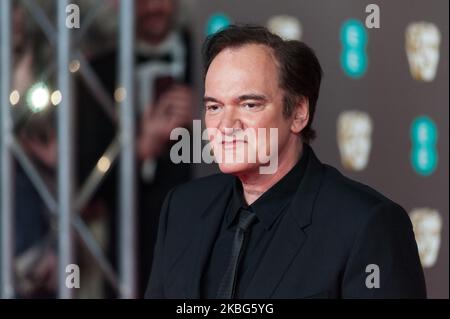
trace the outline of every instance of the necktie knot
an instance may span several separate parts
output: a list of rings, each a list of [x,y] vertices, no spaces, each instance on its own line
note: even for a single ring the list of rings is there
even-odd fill
[[[257,218],[256,214],[247,210],[242,210],[240,213],[239,221],[238,223],[238,227],[244,232],[248,230],[250,226],[252,226],[254,222],[255,222]]]

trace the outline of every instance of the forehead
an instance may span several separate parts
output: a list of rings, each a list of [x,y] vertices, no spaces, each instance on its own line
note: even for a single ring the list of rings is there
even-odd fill
[[[234,48],[228,48],[223,50],[215,57],[210,65],[205,78],[205,94],[214,96],[223,95],[237,95],[245,93],[263,93],[268,95],[275,94],[279,89],[279,80],[277,62],[270,48],[264,45],[256,44],[250,44]]]

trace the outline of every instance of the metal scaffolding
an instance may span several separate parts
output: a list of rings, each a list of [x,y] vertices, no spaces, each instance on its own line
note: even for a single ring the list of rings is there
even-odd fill
[[[135,118],[134,111],[134,70],[133,66],[134,62],[134,14],[129,14],[134,12],[134,1],[120,1],[120,8],[119,57],[119,76],[120,74],[119,86],[123,93],[120,106],[120,142],[122,150],[120,157],[120,173],[119,194],[121,194],[119,208],[120,206],[120,259],[119,268],[121,285],[121,290],[126,298],[130,298],[135,295],[136,287],[135,277],[136,269],[136,250],[131,248],[135,248],[135,215],[130,212],[135,212],[135,161],[134,124]]]
[[[1,130],[0,153],[1,175],[0,197],[1,213],[1,293],[3,298],[10,298],[14,296],[14,285],[13,281],[14,275],[13,261],[15,244],[14,237],[13,210],[13,180],[12,157],[10,148],[12,137],[12,124],[9,104],[9,95],[11,91],[11,66],[13,62],[12,58],[11,39],[11,0],[0,1],[0,57],[1,71],[0,94],[0,122]]]
[[[66,13],[65,9],[69,3],[68,0],[59,0],[57,3],[57,82],[62,98],[57,110],[58,148],[58,175],[57,179],[58,213],[58,254],[59,258],[58,275],[58,289],[60,298],[70,298],[73,296],[72,289],[66,287],[66,274],[65,270],[68,264],[75,264],[73,248],[73,239],[71,226],[70,222],[72,217],[73,207],[73,187],[74,183],[73,164],[73,111],[71,85],[71,79],[69,70],[70,56],[70,46],[71,40],[70,31],[66,26]]]
[[[49,190],[36,168],[12,132],[13,125],[10,113],[11,78],[13,61],[11,45],[11,35],[13,31],[11,27],[11,0],[1,0],[0,5],[0,68],[1,72],[0,93],[0,169],[1,242],[0,293],[2,298],[14,298],[14,210],[13,203],[14,193],[13,156],[27,174],[51,214],[50,218],[57,220],[58,242],[58,293],[60,298],[73,298],[73,290],[66,287],[66,266],[74,262],[74,240],[79,239],[103,273],[105,278],[116,291],[121,298],[135,298],[137,294],[136,284],[135,213],[135,205],[134,92],[134,50],[134,0],[120,1],[119,14],[119,58],[118,62],[119,78],[117,85],[121,97],[117,107],[82,53],[75,46],[86,33],[103,1],[98,1],[87,15],[82,28],[74,38],[71,34],[71,30],[66,26],[66,7],[70,4],[68,0],[57,0],[57,24],[55,28],[44,12],[34,1],[26,0],[21,1],[36,21],[57,53],[57,65],[48,65],[49,69],[57,67],[57,82],[62,98],[57,110],[58,148],[58,156],[57,193],[55,197]],[[80,76],[91,90],[99,104],[112,121],[118,121],[119,127],[117,134],[101,158],[106,159],[112,164],[120,155],[119,204],[119,265],[117,274],[78,213],[90,199],[108,171],[96,167],[83,184],[77,194],[74,189],[73,146],[73,112],[71,74],[68,66],[73,59],[80,61]]]

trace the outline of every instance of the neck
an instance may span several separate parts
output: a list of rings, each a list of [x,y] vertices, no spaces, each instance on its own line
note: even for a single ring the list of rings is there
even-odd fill
[[[254,202],[264,193],[284,177],[297,163],[303,152],[303,144],[298,142],[294,145],[285,147],[284,150],[279,153],[278,164],[278,168],[274,174],[259,174],[259,166],[255,171],[248,173],[244,173],[237,176],[240,180],[242,184],[244,197],[248,205],[250,205]]]

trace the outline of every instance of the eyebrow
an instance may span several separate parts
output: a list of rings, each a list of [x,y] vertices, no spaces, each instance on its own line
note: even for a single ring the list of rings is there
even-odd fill
[[[203,100],[204,103],[208,102],[212,102],[221,103],[218,100],[212,97],[206,96],[205,97],[204,95]]]
[[[267,97],[263,95],[255,94],[246,94],[238,97],[237,100],[241,102],[242,101],[249,100],[266,101],[267,101]]]
[[[266,96],[265,95],[255,94],[245,94],[236,98],[237,101],[240,102],[247,100],[251,100],[266,101],[268,100]],[[205,96],[203,98],[203,103],[210,102],[220,103],[220,101],[213,97]]]

